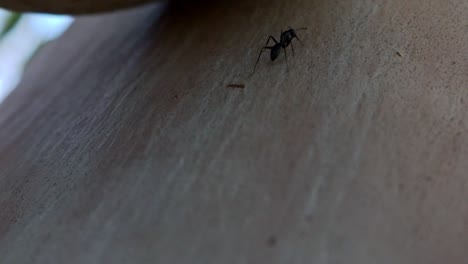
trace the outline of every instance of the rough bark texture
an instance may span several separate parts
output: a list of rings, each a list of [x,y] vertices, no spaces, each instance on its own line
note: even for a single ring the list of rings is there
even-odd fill
[[[33,61],[22,84],[0,107],[0,263],[366,263],[413,264],[466,263],[468,256],[468,89],[468,5],[466,0],[319,0],[263,1],[241,0],[190,5],[180,2],[167,7],[155,6],[98,17],[81,17],[62,38],[46,47]],[[288,26],[310,28],[298,33],[305,46],[295,43],[295,59],[289,49],[289,72],[283,56],[272,64],[264,54],[254,75],[250,74],[259,51],[270,34],[276,36]],[[245,84],[245,89],[227,89],[229,83]]]

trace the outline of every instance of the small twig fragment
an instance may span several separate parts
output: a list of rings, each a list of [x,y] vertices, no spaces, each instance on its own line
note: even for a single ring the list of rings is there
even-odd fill
[[[235,88],[244,89],[245,87],[245,85],[243,84],[229,84],[228,83],[227,88]]]

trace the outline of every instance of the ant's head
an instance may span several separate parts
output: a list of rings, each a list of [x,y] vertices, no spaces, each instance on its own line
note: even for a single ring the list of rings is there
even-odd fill
[[[296,31],[300,30],[304,30],[308,29],[304,27],[302,28],[293,29],[292,26],[291,28],[290,26],[288,31],[292,38],[298,37],[297,36]]]

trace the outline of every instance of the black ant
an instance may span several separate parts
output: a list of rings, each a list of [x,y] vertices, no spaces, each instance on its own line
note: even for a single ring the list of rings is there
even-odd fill
[[[294,57],[294,49],[292,44],[292,40],[295,38],[296,39],[303,45],[302,41],[298,38],[296,34],[296,30],[303,30],[308,28],[304,28],[292,29],[290,26],[289,29],[285,31],[281,31],[280,39],[279,43],[273,36],[270,35],[265,45],[260,52],[260,53],[258,57],[252,74],[254,73],[257,65],[263,52],[268,49],[271,50],[270,53],[270,57],[271,61],[275,61],[283,49],[286,61],[286,65],[288,66],[287,60],[286,47],[288,47],[291,43],[292,52]],[[268,46],[268,44],[271,39],[276,43],[272,46]]]

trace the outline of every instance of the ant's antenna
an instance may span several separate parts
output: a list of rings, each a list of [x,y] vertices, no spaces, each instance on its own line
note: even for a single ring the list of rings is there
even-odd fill
[[[289,26],[290,29],[294,31],[299,30],[306,30],[307,28],[308,27],[296,28],[298,29],[293,29],[291,28],[293,27]],[[304,45],[300,39],[298,38],[296,34],[294,34],[294,37],[303,45]]]

